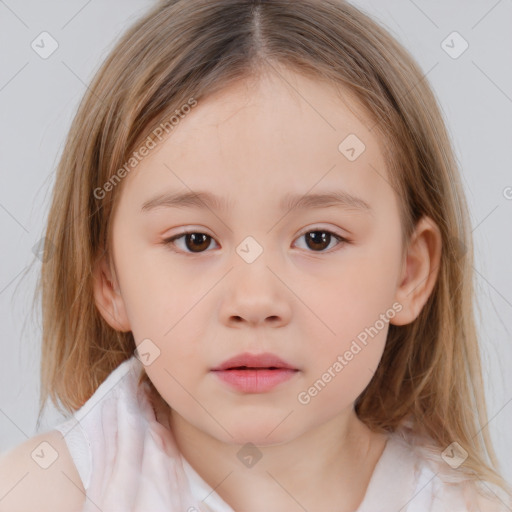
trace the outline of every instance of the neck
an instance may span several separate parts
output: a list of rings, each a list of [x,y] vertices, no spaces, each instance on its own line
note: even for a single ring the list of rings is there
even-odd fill
[[[346,412],[288,442],[276,445],[256,446],[255,453],[262,457],[254,464],[254,453],[238,444],[226,444],[190,424],[175,411],[169,409],[168,422],[181,453],[198,474],[235,510],[254,511],[265,510],[269,512],[281,510],[294,511],[332,509],[335,502],[338,511],[352,511],[357,509],[363,499],[374,468],[383,451],[387,437],[370,431],[357,417],[353,409]]]

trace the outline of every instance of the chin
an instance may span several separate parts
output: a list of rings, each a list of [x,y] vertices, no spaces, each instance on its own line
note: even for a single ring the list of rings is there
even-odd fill
[[[270,446],[283,444],[290,441],[300,434],[297,432],[290,432],[291,425],[287,425],[288,429],[284,424],[282,417],[278,419],[273,419],[265,421],[261,420],[255,421],[248,418],[243,421],[236,421],[229,423],[224,423],[226,429],[231,435],[222,430],[219,440],[225,443],[233,445],[243,445],[251,443],[257,446]]]

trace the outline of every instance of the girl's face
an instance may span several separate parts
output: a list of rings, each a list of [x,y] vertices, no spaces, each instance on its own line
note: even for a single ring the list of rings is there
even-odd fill
[[[389,325],[400,319],[397,291],[402,278],[401,231],[397,199],[389,181],[377,136],[354,102],[348,107],[330,87],[281,69],[280,74],[263,77],[254,88],[242,81],[201,102],[185,113],[170,135],[151,150],[122,182],[123,189],[113,223],[112,251],[119,292],[113,294],[115,323],[109,315],[104,316],[116,327],[131,330],[147,364],[149,378],[172,409],[188,424],[224,442],[240,444],[250,441],[262,445],[286,442],[314,428],[353,413],[353,403],[369,383],[383,353]],[[224,382],[212,368],[243,352],[274,354],[296,369],[288,379],[268,390],[240,390]],[[202,194],[187,201],[170,200],[177,194]],[[339,201],[321,199],[324,194],[337,195]],[[300,204],[292,210],[288,201],[300,198]],[[194,237],[179,236],[186,231],[199,234]],[[349,203],[348,195],[359,198]]]

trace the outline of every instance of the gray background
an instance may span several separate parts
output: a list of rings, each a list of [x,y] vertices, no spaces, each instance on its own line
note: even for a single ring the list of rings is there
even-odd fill
[[[64,1],[0,0],[0,198],[1,261],[0,272],[0,453],[36,434],[36,413],[38,409],[40,346],[40,317],[31,315],[31,302],[39,261],[23,276],[34,256],[32,250],[43,235],[55,170],[71,120],[88,83],[121,32],[154,2],[147,0],[68,0]],[[512,269],[511,265],[512,243],[512,176],[510,158],[512,127],[512,0],[445,1],[407,0],[380,1],[358,0],[353,2],[379,21],[414,55],[433,87],[441,105],[461,168],[470,208],[476,255],[475,265],[477,292],[483,319],[479,324],[490,421],[489,427],[505,477],[512,482],[512,371]],[[58,48],[48,59],[42,59],[30,45],[42,31],[48,31],[58,43]],[[457,58],[451,58],[441,44],[454,30],[469,43],[468,49]],[[50,408],[38,432],[48,430],[63,418]],[[453,52],[460,48],[460,41],[455,40]]]

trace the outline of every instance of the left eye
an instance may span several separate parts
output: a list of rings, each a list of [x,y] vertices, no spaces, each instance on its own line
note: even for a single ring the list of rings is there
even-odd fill
[[[324,250],[332,244],[330,243],[334,241],[338,242],[335,245],[343,244],[348,242],[348,240],[327,230],[321,229],[317,230],[311,230],[306,232],[302,234],[299,238],[305,237],[307,247],[315,250],[312,252],[327,252]]]
[[[204,252],[210,245],[210,241],[214,241],[213,237],[201,232],[186,232],[179,235],[176,235],[167,239],[162,242],[166,245],[177,245],[178,240],[184,242],[184,247],[180,247],[183,252],[198,253]],[[325,252],[332,242],[336,242],[334,246],[349,242],[348,240],[328,230],[319,229],[308,231],[302,234],[298,239],[305,237],[306,243],[306,248],[312,249],[315,252]]]

